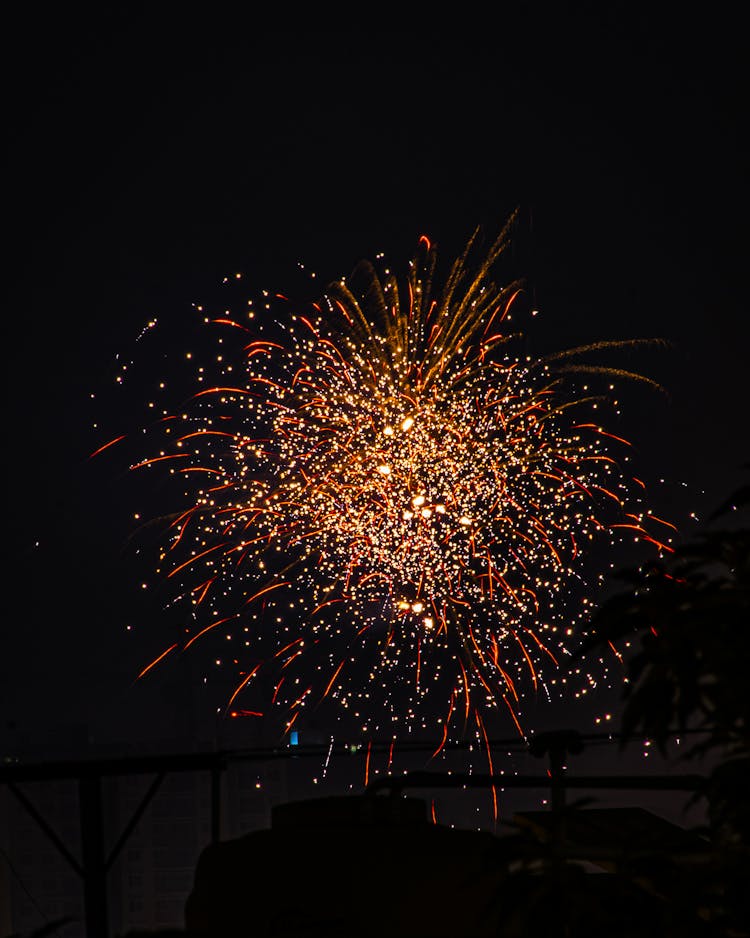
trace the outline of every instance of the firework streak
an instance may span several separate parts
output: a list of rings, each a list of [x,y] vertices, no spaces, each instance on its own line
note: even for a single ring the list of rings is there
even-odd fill
[[[523,697],[563,684],[562,660],[580,638],[592,608],[583,571],[593,545],[636,539],[659,551],[670,549],[657,533],[665,525],[642,507],[643,485],[627,471],[627,442],[599,426],[596,395],[580,383],[594,374],[638,378],[626,372],[579,364],[584,353],[640,342],[601,343],[533,360],[508,351],[519,337],[509,327],[523,290],[519,282],[496,287],[491,272],[508,243],[508,226],[476,264],[477,233],[438,289],[433,285],[437,253],[424,237],[402,280],[362,262],[348,279],[331,284],[320,301],[271,323],[227,313],[205,320],[220,335],[224,353],[215,377],[149,432],[162,435],[153,453],[132,468],[167,473],[178,480],[188,501],[169,523],[159,571],[190,611],[190,634],[167,653],[231,634],[239,673],[227,702],[228,714],[279,714],[286,730],[325,701],[367,737],[425,730],[440,748],[468,731],[487,741],[486,720],[492,713],[523,734]],[[585,694],[589,678],[580,670],[564,691]],[[269,692],[260,703],[252,695],[262,682]]]

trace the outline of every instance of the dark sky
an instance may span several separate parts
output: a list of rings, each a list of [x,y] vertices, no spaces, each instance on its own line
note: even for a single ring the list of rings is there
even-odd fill
[[[711,509],[741,481],[747,450],[748,327],[745,289],[748,203],[747,148],[743,133],[748,84],[741,25],[715,5],[680,21],[609,5],[563,17],[509,15],[466,31],[253,32],[227,15],[168,21],[139,12],[15,20],[9,24],[4,88],[6,277],[5,445],[8,573],[0,654],[3,719],[34,739],[66,723],[90,723],[100,739],[138,736],[144,711],[154,727],[168,710],[172,685],[134,691],[131,679],[164,638],[125,635],[121,619],[132,603],[117,562],[130,510],[112,463],[94,466],[85,458],[103,438],[93,430],[90,394],[111,387],[119,356],[133,356],[141,327],[153,316],[174,327],[195,303],[215,296],[222,277],[241,269],[249,282],[281,290],[298,261],[317,271],[322,281],[348,273],[358,260],[381,252],[404,263],[423,232],[451,255],[479,223],[494,233],[518,205],[518,242],[511,259],[542,313],[534,347],[545,350],[603,338],[665,337],[671,349],[627,362],[665,382],[666,398],[635,392],[626,419],[653,477],[670,480],[659,496],[676,514]],[[108,415],[114,436],[139,417],[116,407]]]

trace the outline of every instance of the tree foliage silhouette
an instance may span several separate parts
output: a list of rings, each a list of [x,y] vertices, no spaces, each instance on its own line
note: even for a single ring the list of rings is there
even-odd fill
[[[706,798],[708,818],[707,835],[713,851],[711,868],[704,870],[693,899],[714,935],[750,935],[750,908],[747,885],[750,881],[750,628],[750,532],[747,516],[750,505],[750,484],[744,484],[711,515],[706,529],[663,561],[622,573],[627,588],[604,603],[591,620],[596,634],[585,651],[599,644],[639,637],[639,646],[628,660],[622,720],[623,747],[637,735],[652,739],[665,754],[675,736],[687,730],[699,731],[698,741],[687,747],[682,758],[692,760],[710,756],[712,768],[698,797]]]

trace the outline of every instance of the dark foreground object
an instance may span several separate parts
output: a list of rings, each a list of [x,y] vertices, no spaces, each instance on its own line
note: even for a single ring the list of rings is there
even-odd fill
[[[199,858],[193,890],[186,904],[186,935],[195,938],[464,938],[714,938],[718,935],[745,936],[745,932],[715,930],[707,922],[699,887],[710,870],[710,852],[704,838],[682,830],[640,808],[531,812],[516,817],[515,833],[500,837],[484,832],[452,829],[427,822],[425,803],[418,799],[364,794],[280,805],[274,810],[271,828],[207,847]]]
[[[186,905],[186,926],[191,936],[261,936],[300,935],[428,938],[497,935],[498,919],[492,908],[503,876],[496,857],[498,839],[489,833],[455,830],[428,823],[424,802],[414,799],[353,796],[282,805],[274,811],[272,829],[255,832],[238,839],[208,846],[199,859],[193,890]]]

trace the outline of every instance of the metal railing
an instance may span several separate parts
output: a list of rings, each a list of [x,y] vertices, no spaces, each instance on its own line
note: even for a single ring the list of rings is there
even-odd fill
[[[343,743],[334,751],[330,745],[294,746],[129,757],[0,766],[0,784],[4,784],[82,880],[87,935],[108,938],[110,931],[107,897],[107,875],[168,773],[205,772],[210,776],[211,842],[219,842],[222,818],[221,776],[233,762],[267,762],[279,759],[351,757],[353,748]],[[418,771],[378,777],[364,788],[364,795],[375,797],[385,791],[397,796],[407,789],[474,788],[549,789],[551,812],[564,808],[566,791],[571,789],[697,792],[705,782],[705,777],[697,774],[669,775],[616,775],[568,776],[563,768],[568,754],[581,752],[586,743],[617,740],[614,734],[593,734],[586,736],[566,731],[536,735],[531,746],[520,745],[518,740],[490,740],[490,747],[523,752],[548,760],[547,770],[539,775],[496,775],[476,773]],[[71,780],[78,783],[81,859],[75,857],[21,786],[29,782]],[[102,801],[102,783],[105,778],[152,774],[154,778],[109,850],[105,846]],[[408,752],[429,752],[435,749],[432,742],[401,747]],[[391,741],[370,744],[371,753],[388,751]],[[459,743],[451,748],[461,749],[467,746]]]

